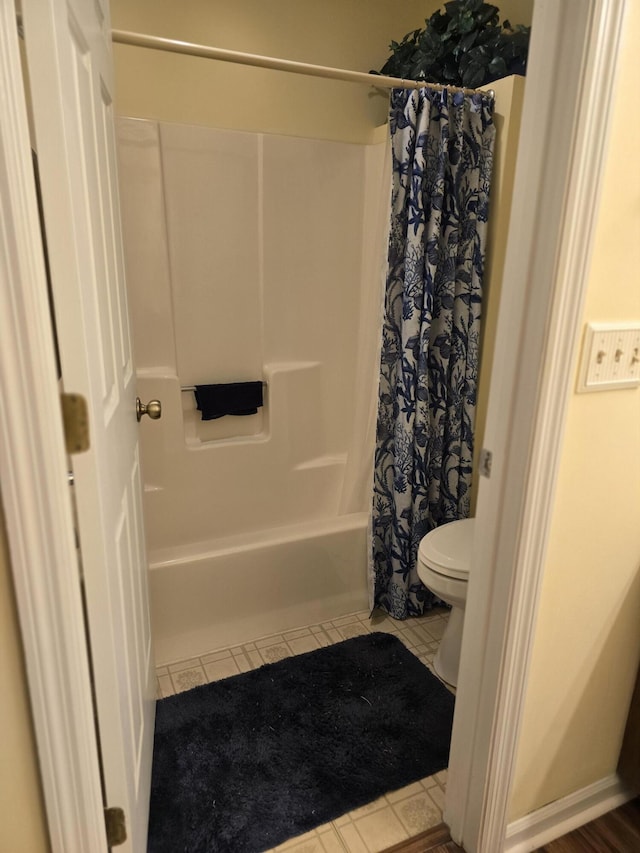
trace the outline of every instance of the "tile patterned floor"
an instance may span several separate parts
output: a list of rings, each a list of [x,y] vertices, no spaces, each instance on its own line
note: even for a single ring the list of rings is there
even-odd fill
[[[199,685],[241,673],[289,656],[309,651],[356,636],[382,630],[395,635],[421,660],[431,669],[434,655],[445,627],[448,610],[432,610],[425,616],[401,622],[381,614],[369,619],[369,612],[362,612],[303,628],[254,640],[244,644],[217,650],[194,659],[184,660],[157,669],[158,697],[165,697]],[[390,846],[415,835],[441,822],[446,775],[445,771],[388,794],[371,803],[301,836],[292,839],[266,853],[378,853]]]

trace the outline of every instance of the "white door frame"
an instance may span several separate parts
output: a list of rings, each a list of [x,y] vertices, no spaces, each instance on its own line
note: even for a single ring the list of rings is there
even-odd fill
[[[504,845],[507,803],[517,744],[543,559],[584,292],[589,246],[603,168],[608,106],[625,0],[536,0],[531,61],[522,125],[522,157],[518,170],[505,275],[512,286],[505,288],[498,337],[485,443],[494,453],[492,478],[481,483],[478,516],[484,534],[478,542],[465,634],[446,808],[454,837],[463,840],[469,853],[497,853]],[[15,34],[15,9],[12,0],[0,0],[0,111],[0,336],[3,351],[0,363],[0,477],[52,847],[54,851],[90,853],[106,850],[96,743],[59,404],[20,66]]]
[[[473,573],[470,579],[444,817],[454,838],[469,853],[494,853],[504,848],[508,803],[517,751],[540,590],[567,409],[575,374],[575,360],[606,150],[607,133],[625,0],[535,0],[529,70],[525,93],[509,235],[484,443],[493,454],[492,478],[480,480]]]

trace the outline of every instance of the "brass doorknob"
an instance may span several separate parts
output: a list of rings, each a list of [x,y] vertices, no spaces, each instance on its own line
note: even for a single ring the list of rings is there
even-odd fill
[[[138,396],[136,399],[136,412],[137,420],[139,423],[143,415],[147,415],[154,420],[161,418],[162,410],[162,403],[158,400],[152,400],[145,404],[142,403]]]

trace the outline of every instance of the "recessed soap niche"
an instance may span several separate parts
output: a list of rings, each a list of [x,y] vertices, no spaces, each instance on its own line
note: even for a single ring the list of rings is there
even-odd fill
[[[196,407],[196,402],[194,392],[189,390],[182,391],[181,398],[183,417],[185,440],[188,445],[199,444],[237,438],[257,436],[267,432],[268,418],[266,410],[268,405],[268,390],[265,386],[264,393],[264,404],[256,414],[239,416],[228,415],[212,420],[202,420],[201,413]]]

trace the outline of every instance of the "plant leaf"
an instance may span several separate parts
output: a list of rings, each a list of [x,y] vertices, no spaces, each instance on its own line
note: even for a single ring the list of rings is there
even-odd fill
[[[502,56],[494,56],[491,60],[488,67],[490,72],[492,76],[495,75],[495,77],[506,76],[508,72],[508,68],[506,63]]]
[[[449,0],[444,5],[444,10],[435,11],[425,22],[425,27],[408,32],[400,42],[392,40],[389,47],[391,54],[381,69],[381,73],[408,78],[426,78],[434,82],[461,84],[473,88],[509,73],[525,73],[531,27],[523,25],[512,26],[509,20],[499,24],[499,7],[481,0]]]
[[[463,76],[463,86],[470,88],[477,88],[483,85],[487,82],[486,68],[484,66],[472,63],[465,72]]]

